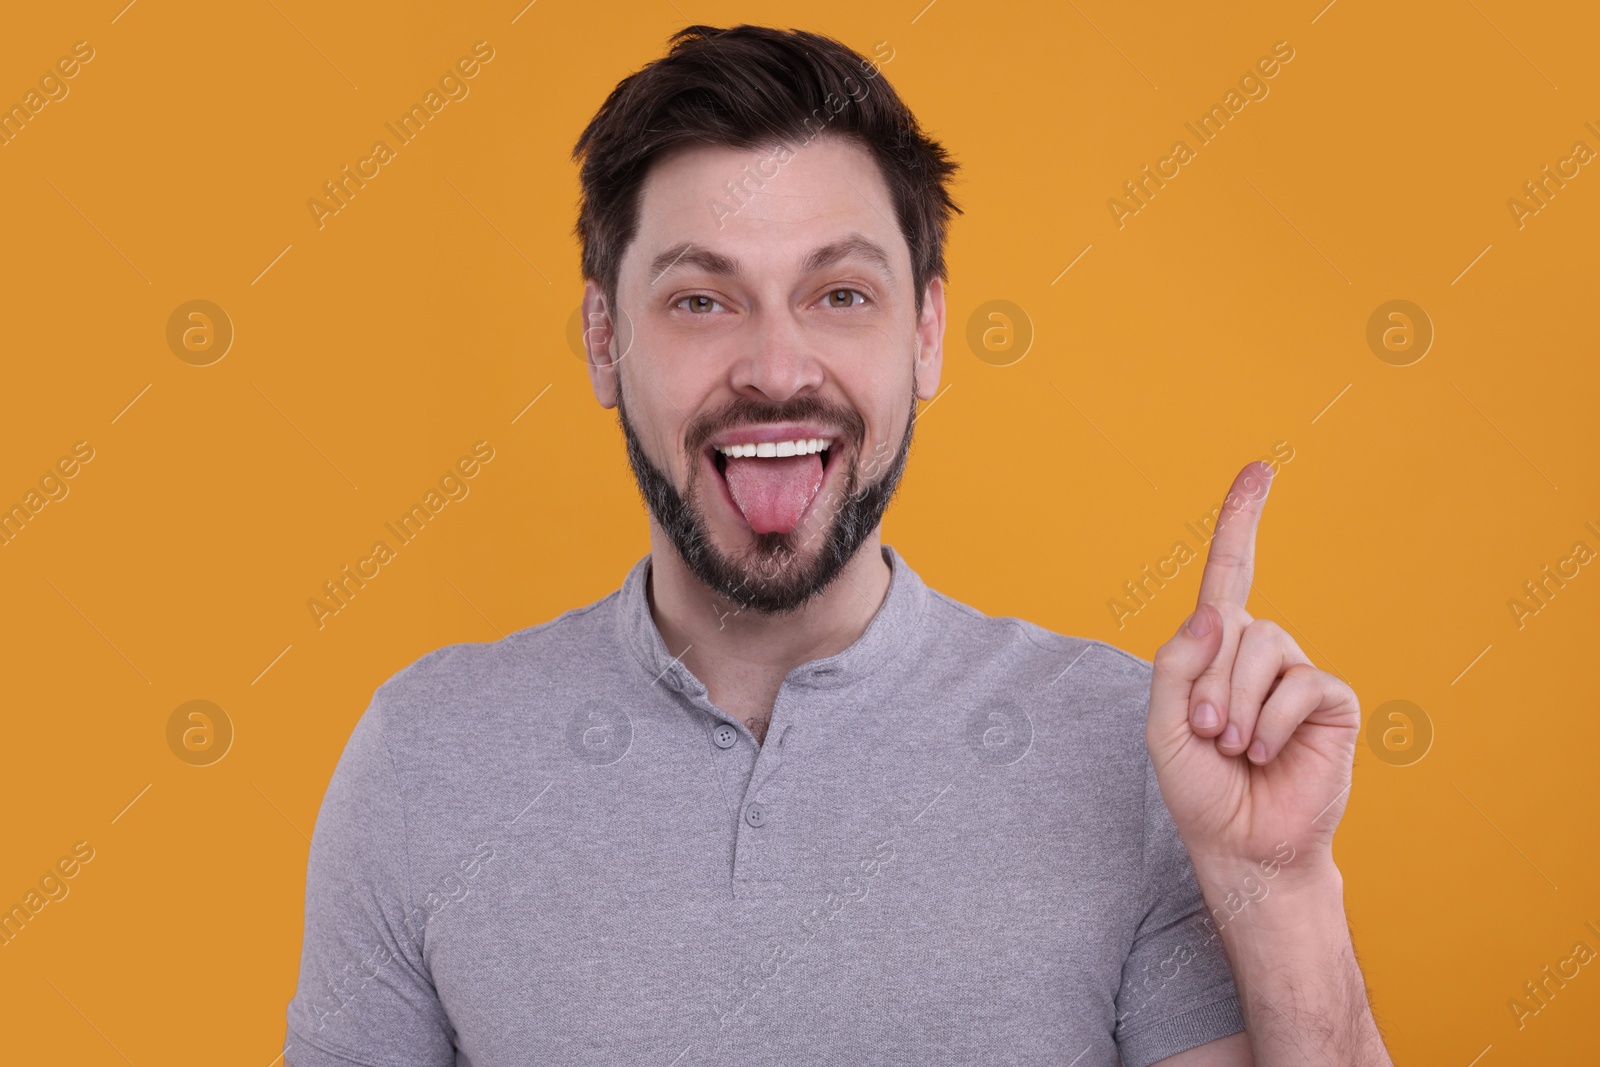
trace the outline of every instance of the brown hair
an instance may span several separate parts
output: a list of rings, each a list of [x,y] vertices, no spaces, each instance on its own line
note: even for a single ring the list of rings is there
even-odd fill
[[[598,281],[609,303],[614,305],[622,254],[637,232],[640,187],[652,162],[665,151],[685,144],[758,148],[826,132],[854,139],[873,155],[888,187],[911,258],[914,299],[919,316],[924,290],[935,275],[948,281],[943,247],[952,213],[961,214],[947,187],[958,166],[939,143],[926,135],[875,63],[834,39],[809,32],[743,24],[727,29],[694,24],[673,33],[668,54],[621,80],[589,123],[571,153],[580,166],[582,198],[575,231],[581,245],[582,276]]]

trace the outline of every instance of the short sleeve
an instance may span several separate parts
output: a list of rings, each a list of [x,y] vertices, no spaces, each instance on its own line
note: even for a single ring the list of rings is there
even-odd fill
[[[1223,942],[1210,923],[1192,863],[1160,793],[1154,770],[1145,752],[1145,765],[1142,917],[1122,973],[1122,981],[1116,998],[1117,1016],[1115,1035],[1123,1067],[1142,1067],[1185,1050],[1246,1029]]]
[[[451,1027],[423,960],[421,938],[426,912],[413,907],[408,884],[408,859],[403,798],[383,733],[382,687],[354,729],[336,766],[316,821],[308,862],[304,937],[297,989],[288,1007],[288,1033],[283,1057],[291,1067],[445,1067],[455,1062]]]

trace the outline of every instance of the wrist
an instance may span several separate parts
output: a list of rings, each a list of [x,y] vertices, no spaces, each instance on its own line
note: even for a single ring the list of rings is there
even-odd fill
[[[1331,843],[1321,842],[1310,844],[1283,839],[1270,846],[1256,849],[1259,854],[1209,852],[1203,849],[1187,849],[1197,877],[1203,886],[1209,884],[1224,892],[1229,888],[1248,889],[1250,881],[1271,883],[1275,892],[1278,888],[1342,885],[1342,876],[1332,855]]]
[[[1284,842],[1257,858],[1191,855],[1196,875],[1210,918],[1210,926],[1231,941],[1249,932],[1256,936],[1303,935],[1312,928],[1327,927],[1347,931],[1343,897],[1343,878],[1329,850],[1296,849]]]

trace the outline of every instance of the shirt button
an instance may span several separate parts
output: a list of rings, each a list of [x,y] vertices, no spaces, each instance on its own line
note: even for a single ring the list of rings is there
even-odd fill
[[[726,723],[720,723],[712,732],[712,739],[719,748],[726,749],[733,747],[738,741],[738,734],[734,727]]]
[[[761,827],[765,822],[765,812],[763,807],[758,803],[752,803],[747,808],[745,814],[745,818],[748,824],[754,827]]]

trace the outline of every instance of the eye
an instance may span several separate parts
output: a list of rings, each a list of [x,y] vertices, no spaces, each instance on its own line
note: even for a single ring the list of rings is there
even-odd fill
[[[709,305],[722,306],[713,298],[703,294],[692,294],[681,299],[673,306],[682,307],[686,304],[691,305],[684,310],[688,310],[693,314],[703,314],[710,311]]]
[[[860,304],[867,303],[867,297],[861,291],[849,288],[841,288],[830,291],[826,296],[825,300],[828,307],[837,308],[847,308],[860,305],[851,301],[852,296],[860,297]],[[842,295],[844,303],[838,302]]]

